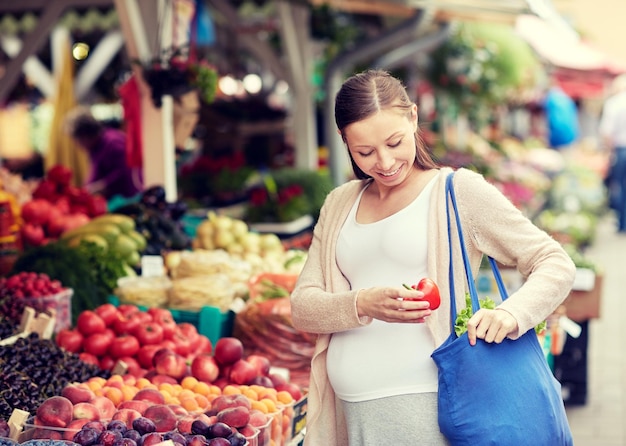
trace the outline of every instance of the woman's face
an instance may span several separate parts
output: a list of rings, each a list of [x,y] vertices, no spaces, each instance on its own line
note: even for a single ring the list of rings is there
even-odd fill
[[[415,134],[417,127],[417,110],[414,104],[410,117],[395,110],[383,110],[368,118],[351,124],[344,129],[344,136],[350,153],[354,161],[363,172],[371,177],[382,186],[393,186],[401,183],[412,170],[416,156]]]

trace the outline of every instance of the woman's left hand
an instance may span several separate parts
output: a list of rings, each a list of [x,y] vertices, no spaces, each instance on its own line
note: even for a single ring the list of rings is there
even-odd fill
[[[501,343],[508,335],[517,331],[519,327],[516,320],[508,311],[497,309],[493,310],[489,309],[479,309],[469,320],[467,324],[467,331],[470,345],[475,345],[478,337],[486,342],[491,343]]]

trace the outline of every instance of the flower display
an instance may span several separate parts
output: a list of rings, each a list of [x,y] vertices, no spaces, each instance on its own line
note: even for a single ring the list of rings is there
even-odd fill
[[[274,183],[270,180],[265,180],[263,185],[259,185],[250,191],[250,196],[246,214],[246,220],[253,223],[268,222],[273,222],[284,223],[292,221],[309,213],[310,211],[310,205],[302,186],[298,184],[293,184],[287,185],[281,188],[276,188]]]
[[[151,97],[156,107],[160,107],[163,95],[179,96],[193,90],[197,90],[201,99],[208,104],[214,101],[217,90],[218,75],[216,68],[206,60],[190,58],[185,49],[171,48],[142,66],[144,79],[151,89]]]

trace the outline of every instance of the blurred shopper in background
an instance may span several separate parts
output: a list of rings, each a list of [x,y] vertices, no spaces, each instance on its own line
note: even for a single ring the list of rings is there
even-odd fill
[[[544,101],[545,113],[547,122],[548,138],[550,147],[559,150],[566,149],[578,140],[579,134],[578,109],[573,99],[569,96],[557,85],[553,84],[547,92]]]
[[[618,231],[626,234],[626,73],[615,79],[612,86],[612,95],[605,101],[599,126],[599,132],[603,144],[610,151],[609,160],[609,168],[605,179],[610,207],[615,210],[618,220]]]
[[[115,196],[131,197],[143,190],[142,169],[134,169],[128,166],[127,155],[126,136],[123,131],[112,128],[108,128],[101,122],[96,119],[87,108],[79,107],[68,113],[65,123],[67,132],[89,155],[90,165],[89,175],[84,186],[90,193],[103,195],[108,200]]]

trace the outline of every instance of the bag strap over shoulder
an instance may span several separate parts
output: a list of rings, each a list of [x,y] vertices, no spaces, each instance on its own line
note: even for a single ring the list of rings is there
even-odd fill
[[[454,214],[456,227],[464,265],[465,275],[468,285],[472,309],[474,313],[480,309],[478,294],[475,283],[468,254],[466,248],[453,185],[454,171],[446,177],[446,201],[447,227],[449,246],[449,279],[451,320],[452,330],[454,330],[454,326],[457,316],[456,300],[455,296],[452,239],[451,213]],[[508,295],[496,262],[492,257],[488,256],[491,268],[502,300],[506,299]]]

